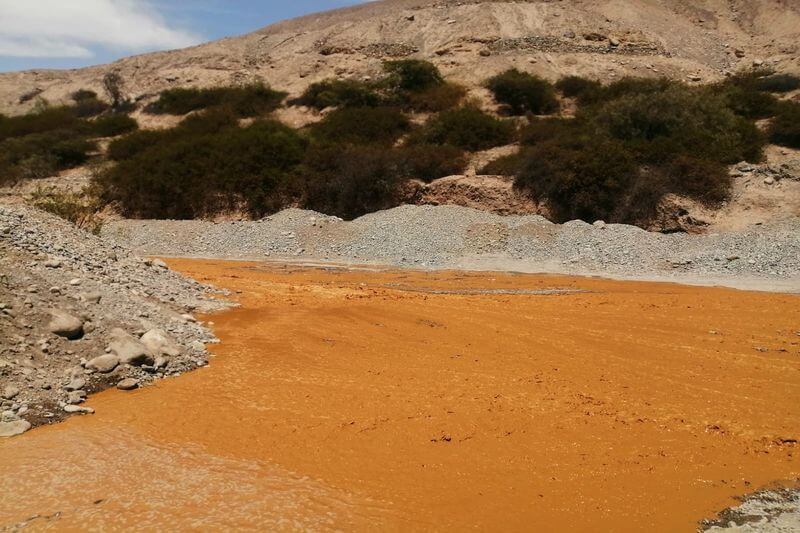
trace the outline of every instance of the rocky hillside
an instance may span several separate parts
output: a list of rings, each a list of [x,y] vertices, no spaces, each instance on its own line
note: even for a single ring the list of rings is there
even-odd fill
[[[0,112],[15,113],[27,110],[38,95],[56,103],[81,87],[101,91],[101,79],[111,70],[122,75],[128,97],[145,101],[167,87],[226,85],[261,79],[296,96],[310,83],[329,77],[373,77],[380,72],[382,60],[404,57],[418,57],[434,61],[448,78],[462,83],[480,94],[479,84],[488,77],[513,66],[553,79],[563,75],[578,74],[608,80],[627,75],[663,75],[698,82],[720,78],[727,72],[762,62],[782,71],[800,72],[800,0],[632,0],[494,1],[458,0],[384,0],[276,24],[245,36],[227,39],[187,49],[130,57],[109,65],[66,71],[32,71],[0,75]]]

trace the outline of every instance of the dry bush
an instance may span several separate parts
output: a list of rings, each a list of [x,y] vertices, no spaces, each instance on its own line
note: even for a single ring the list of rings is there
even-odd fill
[[[166,90],[161,93],[157,101],[147,106],[146,111],[152,114],[184,115],[197,110],[219,107],[225,107],[238,117],[255,117],[264,115],[273,111],[281,105],[287,94],[283,92],[277,91],[264,84],[252,84],[247,86],[237,87],[221,87],[201,89],[195,88],[179,88]]]
[[[457,108],[445,111],[429,119],[419,132],[414,133],[409,144],[429,144],[454,146],[469,151],[478,151],[508,144],[514,141],[516,133],[516,127],[512,121],[499,119],[486,113],[476,106],[466,105]]]
[[[524,115],[529,113],[537,115],[549,114],[558,111],[559,105],[553,85],[548,81],[536,76],[514,69],[510,69],[489,79],[486,84],[488,88],[493,94],[497,102],[504,104],[512,115]]]

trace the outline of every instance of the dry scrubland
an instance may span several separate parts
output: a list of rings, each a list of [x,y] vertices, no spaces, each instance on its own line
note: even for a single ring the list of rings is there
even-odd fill
[[[678,197],[713,211],[732,199],[733,178],[728,166],[738,163],[762,163],[768,142],[790,149],[800,149],[800,105],[789,96],[800,89],[800,78],[762,68],[742,72],[716,84],[695,86],[662,78],[627,78],[607,84],[570,75],[555,83],[513,68],[483,81],[499,109],[489,113],[476,101],[465,99],[466,89],[446,80],[432,63],[416,59],[384,62],[384,75],[374,80],[331,79],[312,84],[300,96],[287,100],[287,94],[263,85],[207,89],[170,89],[144,108],[147,114],[187,116],[174,127],[158,130],[137,130],[138,123],[127,114],[135,105],[120,95],[121,78],[107,78],[108,105],[87,89],[72,94],[72,106],[52,107],[43,104],[32,114],[0,118],[0,140],[4,150],[0,165],[0,178],[9,183],[42,178],[93,159],[97,175],[84,196],[39,193],[33,201],[75,221],[87,221],[108,205],[133,218],[205,218],[236,213],[256,218],[294,205],[349,219],[409,202],[421,184],[463,172],[479,152],[516,145],[474,170],[478,174],[513,178],[515,190],[556,223],[576,219],[634,224],[646,228],[665,221],[665,198]],[[290,107],[306,106],[324,113],[318,121],[297,130],[271,115],[285,104]],[[677,227],[681,211],[676,209],[672,222]],[[100,144],[97,137],[115,137]]]

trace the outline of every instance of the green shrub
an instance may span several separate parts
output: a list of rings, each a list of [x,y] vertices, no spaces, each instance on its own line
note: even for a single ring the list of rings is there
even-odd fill
[[[397,206],[400,201],[400,186],[406,179],[415,178],[428,182],[438,178],[462,172],[466,162],[462,151],[454,147],[421,145],[391,149],[375,144],[339,146],[327,145],[313,146],[308,152],[300,173],[301,178],[296,186],[303,205],[307,208],[348,219],[352,219],[368,213]]]
[[[776,74],[760,78],[755,81],[755,87],[759,90],[774,93],[785,93],[800,89],[800,77],[789,74]]]
[[[529,113],[539,115],[552,113],[558,110],[559,104],[552,84],[542,78],[514,69],[510,69],[487,80],[487,86],[499,103],[503,104],[515,115],[522,115]]]
[[[95,98],[88,98],[76,102],[74,106],[74,111],[77,117],[82,118],[86,118],[98,116],[108,110],[111,106]]]
[[[184,118],[173,132],[182,136],[195,134],[215,133],[227,128],[233,127],[238,125],[238,118],[234,112],[229,108],[214,108],[201,113],[194,114]],[[165,130],[169,134],[170,130]]]
[[[311,135],[317,142],[332,144],[367,144],[378,143],[386,145],[391,145],[402,135],[410,129],[410,122],[400,109],[389,107],[378,107],[374,108],[364,107],[362,108],[340,108],[330,113],[323,120],[311,126]]]
[[[513,142],[516,131],[516,127],[512,122],[496,118],[484,112],[476,106],[468,105],[443,112],[429,119],[420,131],[414,135],[411,144],[424,144],[449,145],[470,151],[477,151],[508,144]]]
[[[732,184],[730,174],[726,166],[718,162],[696,158],[681,154],[668,164],[663,170],[668,176],[670,186],[668,191],[680,195],[687,196],[707,205],[715,205],[729,198]]]
[[[759,90],[753,85],[721,85],[721,91],[725,98],[726,104],[732,111],[741,116],[750,119],[761,119],[770,117],[774,115],[777,109],[778,101],[773,95]]]
[[[562,137],[579,133],[586,127],[585,121],[579,120],[556,117],[539,117],[532,120],[520,129],[520,143],[523,145],[533,145],[558,137]]]
[[[115,137],[132,131],[138,129],[138,124],[136,120],[126,114],[118,113],[113,113],[102,116],[91,123],[93,133],[101,137]]]
[[[516,184],[539,199],[547,200],[556,218],[562,221],[577,217],[590,221],[600,218],[611,221],[645,225],[656,215],[660,201],[668,193],[684,195],[709,205],[716,205],[730,195],[731,184],[726,165],[742,160],[757,161],[763,157],[764,135],[752,121],[738,115],[728,107],[728,99],[724,93],[656,80],[639,83],[634,80],[625,80],[589,105],[581,105],[575,119],[538,118],[523,128],[520,135],[523,146],[518,164],[511,158],[485,171],[512,171],[517,164]]]
[[[21,137],[32,134],[56,130],[72,130],[78,133],[87,128],[84,122],[79,120],[71,108],[67,107],[46,107],[36,112],[25,115],[6,117],[0,122],[0,141],[14,137]]]
[[[435,113],[450,109],[457,106],[462,100],[466,94],[466,89],[459,85],[451,83],[443,83],[418,92],[410,92],[401,96],[402,104],[404,108],[418,112],[426,112]]]
[[[387,75],[387,79],[383,81],[385,85],[394,90],[398,90],[412,92],[422,92],[443,84],[444,80],[440,72],[436,66],[429,62],[423,60],[411,59],[405,60],[390,61],[384,63],[384,70]]]
[[[605,86],[599,85],[584,91],[578,96],[578,103],[583,107],[587,107],[592,105],[605,103],[627,95],[660,93],[671,87],[680,86],[684,86],[683,84],[664,78],[648,78],[624,77]]]
[[[572,98],[579,98],[587,93],[600,91],[602,89],[602,85],[600,82],[577,76],[566,76],[557,81],[555,88],[559,90],[564,96]]]
[[[401,182],[400,171],[394,153],[380,146],[351,146],[346,147],[324,146],[314,147],[308,152],[302,173],[301,188],[304,204],[307,208],[348,219],[352,219],[367,213],[396,206],[398,202],[399,186]]]
[[[19,137],[10,138],[0,141],[0,183],[12,183],[26,179],[39,179],[51,176],[60,170],[77,166],[86,162],[89,158],[89,153],[97,148],[95,144],[79,136],[75,136],[71,130],[53,130],[39,133],[35,133]]]
[[[467,163],[464,151],[452,146],[426,145],[422,144],[402,147],[394,150],[394,154],[400,170],[401,177],[418,179],[427,182],[444,177],[463,173]]]
[[[594,220],[601,219],[610,220],[619,203],[619,199],[630,187],[636,178],[638,169],[634,156],[625,148],[623,143],[612,139],[586,136],[582,139],[575,139],[570,143],[547,142],[538,144],[526,150],[516,180],[516,185],[531,192],[534,197],[548,200],[553,216],[562,222],[572,219]]]
[[[769,128],[769,137],[771,142],[775,144],[792,148],[800,149],[800,103],[794,102],[782,102],[778,108],[776,116]]]
[[[58,169],[72,168],[84,164],[89,158],[89,152],[96,150],[96,144],[85,139],[66,139],[56,143],[48,150],[55,158]]]
[[[578,114],[580,118],[590,123],[594,129],[608,132],[612,137],[623,141],[644,161],[659,162],[670,158],[677,153],[693,154],[702,158],[725,163],[734,163],[744,159],[754,161],[762,158],[763,138],[752,122],[738,116],[727,107],[724,99],[703,91],[693,90],[678,83],[659,92],[645,93],[629,93]]]
[[[111,161],[120,161],[130,159],[154,145],[168,140],[172,132],[168,132],[151,130],[138,130],[130,134],[114,140],[109,144],[106,155]]]
[[[179,88],[166,90],[161,93],[158,100],[147,107],[146,111],[152,114],[161,114],[184,115],[197,110],[223,106],[229,108],[237,117],[254,117],[266,114],[278,108],[286,97],[286,93],[273,90],[264,84],[253,84],[241,87],[223,87],[202,89],[194,88]]]
[[[101,114],[110,108],[108,104],[99,100],[96,92],[89,90],[82,89],[72,93],[70,96],[74,103],[75,114],[80,118],[94,117]]]
[[[381,104],[382,98],[373,88],[370,84],[355,80],[344,80],[331,79],[311,84],[300,97],[291,101],[290,105],[302,105],[320,110],[330,107],[376,107]]]
[[[124,107],[130,105],[130,103],[123,94],[124,84],[124,80],[118,72],[111,71],[106,73],[103,78],[103,87],[111,103],[112,109],[120,111]]]
[[[307,142],[293,130],[278,122],[269,120],[256,122],[244,128],[236,126],[223,127],[216,132],[205,132],[191,127],[179,128],[165,135],[162,141],[145,149],[138,147],[130,158],[122,160],[99,177],[97,183],[104,200],[118,202],[124,215],[134,217],[161,218],[195,218],[233,209],[244,209],[257,216],[283,206],[280,196],[281,191],[303,158]]]

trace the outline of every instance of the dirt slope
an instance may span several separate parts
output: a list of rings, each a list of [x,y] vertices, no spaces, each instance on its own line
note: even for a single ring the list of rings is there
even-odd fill
[[[66,71],[32,71],[0,75],[0,112],[17,113],[31,106],[34,99],[19,103],[22,96],[36,94],[55,102],[81,87],[100,90],[103,74],[115,69],[126,81],[126,91],[133,99],[146,99],[166,87],[228,84],[260,79],[295,94],[314,81],[333,76],[375,76],[383,60],[400,57],[419,57],[433,60],[447,76],[476,89],[483,79],[512,65],[552,78],[575,73],[609,79],[627,74],[656,75],[707,80],[722,77],[724,73],[761,60],[782,70],[800,72],[800,0],[722,0],[548,1],[478,1],[384,0],[280,23],[241,37],[222,40],[187,49],[130,57],[109,65]]]

